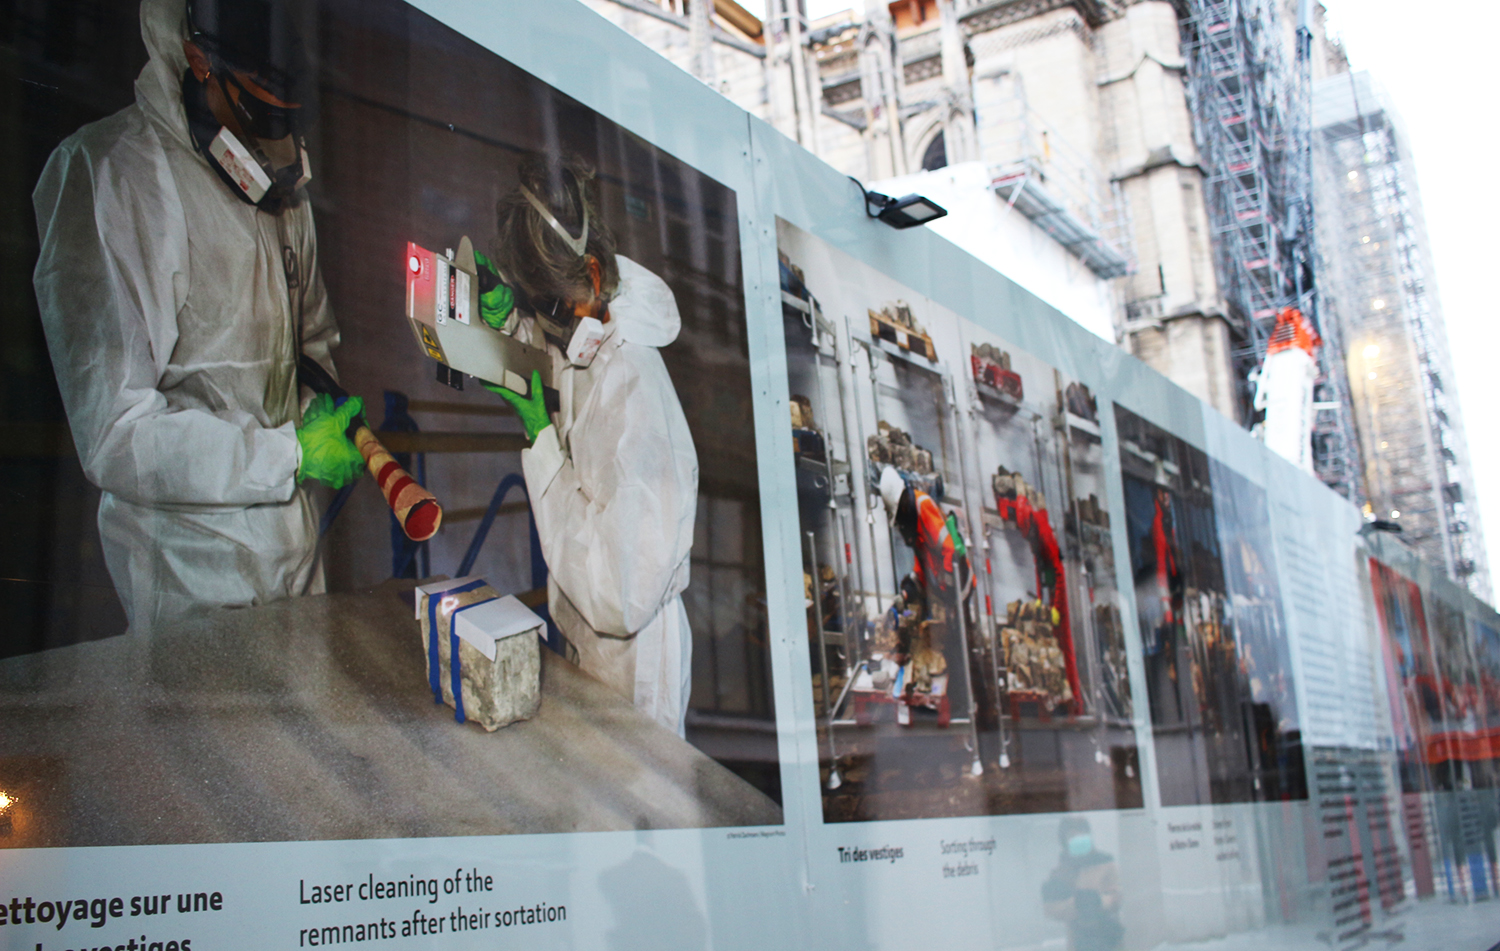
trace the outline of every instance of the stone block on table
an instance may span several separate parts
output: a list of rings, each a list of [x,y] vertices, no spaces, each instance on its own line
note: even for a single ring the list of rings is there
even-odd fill
[[[470,577],[418,586],[416,601],[429,683],[435,699],[454,708],[457,722],[474,721],[489,732],[535,715],[541,701],[541,638],[545,633],[545,622],[513,596],[501,596],[481,578]]]

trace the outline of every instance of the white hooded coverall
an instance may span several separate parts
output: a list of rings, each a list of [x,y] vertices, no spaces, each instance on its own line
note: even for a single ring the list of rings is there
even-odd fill
[[[553,619],[575,650],[581,667],[634,701],[636,707],[681,736],[684,732],[691,671],[691,633],[681,594],[688,585],[697,496],[698,467],[695,448],[676,391],[658,349],[675,341],[681,324],[675,299],[663,279],[628,258],[616,257],[621,281],[610,307],[605,340],[588,368],[572,366],[556,346],[549,346],[561,407],[553,422],[522,455],[524,475],[549,573],[549,604]]]
[[[277,218],[237,198],[190,141],[181,94],[185,8],[183,0],[143,0],[142,33],[151,59],[136,82],[136,103],[73,134],[52,153],[33,194],[42,246],[33,279],[53,365],[83,470],[103,492],[98,519],[105,559],[133,631],[146,631],[205,606],[255,604],[323,589],[316,553],[317,520],[310,500],[296,482],[301,452],[294,428],[300,417],[296,363],[299,349],[333,372],[329,352],[339,339],[320,276],[311,211],[305,201]]]

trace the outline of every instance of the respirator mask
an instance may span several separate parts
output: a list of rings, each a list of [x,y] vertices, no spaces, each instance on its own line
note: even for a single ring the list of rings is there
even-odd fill
[[[604,324],[595,317],[577,317],[571,304],[560,298],[547,299],[532,299],[529,303],[538,323],[547,339],[564,352],[572,365],[585,368],[590,365],[605,337]],[[588,207],[583,204],[581,233],[576,237],[570,234],[537,196],[524,184],[519,186],[520,193],[573,253],[580,258],[585,257],[590,225]]]
[[[302,44],[285,4],[276,0],[190,0],[188,7],[189,36],[186,47],[190,65],[183,77],[183,100],[192,141],[238,198],[275,215],[294,203],[298,192],[312,177],[303,136],[313,117],[305,104],[309,69]]]

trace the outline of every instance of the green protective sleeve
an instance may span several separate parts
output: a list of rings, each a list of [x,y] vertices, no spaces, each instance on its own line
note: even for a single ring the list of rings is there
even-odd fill
[[[948,513],[947,518],[947,524],[954,547],[956,556],[962,557],[966,557],[967,553],[967,549],[963,537],[959,531],[955,515],[952,513]]]
[[[523,396],[505,388],[486,383],[486,387],[507,401],[518,413],[526,430],[528,440],[534,442],[538,434],[552,424],[551,419],[546,407],[542,384],[539,372],[533,371],[530,389],[530,396]]]
[[[475,251],[476,263],[482,272],[487,272],[494,277],[497,283],[493,288],[480,294],[480,315],[485,324],[495,330],[502,329],[514,308],[514,294],[511,288],[499,278],[498,268],[483,254]]]
[[[514,296],[510,287],[502,283],[491,290],[480,295],[480,315],[485,324],[495,330],[502,329],[514,307]]]
[[[336,407],[332,396],[318,393],[311,402],[296,433],[302,452],[302,459],[298,472],[299,479],[314,479],[337,490],[356,480],[364,469],[364,459],[346,433],[350,424],[363,410],[362,398],[352,396]]]

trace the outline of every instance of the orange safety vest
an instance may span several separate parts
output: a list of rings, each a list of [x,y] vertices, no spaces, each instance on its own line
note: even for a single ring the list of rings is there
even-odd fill
[[[936,578],[939,590],[945,590],[948,586],[947,578],[954,572],[954,545],[948,529],[947,520],[939,505],[923,491],[913,488],[918,516],[918,543],[915,555],[914,575],[925,589],[930,583],[929,576]]]

